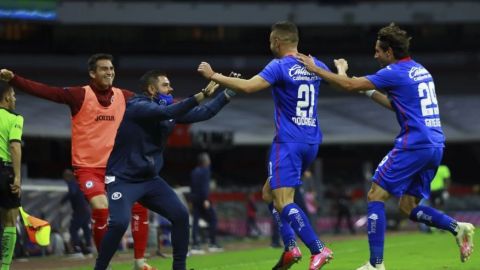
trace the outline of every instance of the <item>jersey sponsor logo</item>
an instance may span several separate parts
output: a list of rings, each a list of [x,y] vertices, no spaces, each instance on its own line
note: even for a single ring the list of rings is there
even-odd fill
[[[412,67],[409,72],[409,77],[415,81],[419,81],[432,78],[431,74],[425,68],[421,67]]]
[[[104,179],[105,184],[107,184],[111,183],[115,181],[115,176],[107,176],[109,175],[105,176],[105,181]]]
[[[113,201],[114,200],[120,200],[118,199],[122,198],[122,193],[120,192],[114,192],[111,197]]]
[[[95,121],[115,121],[115,116],[111,115],[97,115],[97,118],[96,116]]]
[[[289,76],[294,80],[296,81],[299,80],[307,80],[305,81],[317,80],[320,78],[319,77],[313,73],[312,73],[307,70],[306,70],[305,66],[296,64],[290,68],[288,72]]]
[[[85,184],[86,188],[90,189],[91,188],[95,185],[94,184],[92,180],[88,180]]]

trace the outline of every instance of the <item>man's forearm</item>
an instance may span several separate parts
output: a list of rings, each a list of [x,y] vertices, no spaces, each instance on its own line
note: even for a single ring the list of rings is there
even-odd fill
[[[15,177],[20,178],[21,178],[21,143],[19,142],[11,142],[10,145],[10,151],[11,155],[12,163],[13,168]]]
[[[347,76],[346,77],[346,72],[339,71],[339,74],[336,74],[323,69],[319,67],[317,67],[312,71],[331,85],[334,87],[344,90],[351,91],[351,90],[353,86],[351,82],[352,79]]]
[[[247,93],[253,92],[249,89],[247,80],[238,78],[225,76],[219,73],[215,73],[211,76],[211,80],[212,80],[225,87],[228,88],[242,92]]]
[[[370,97],[372,100],[384,107],[388,109],[393,111],[393,108],[390,101],[386,95],[376,90],[374,90],[374,91]]]

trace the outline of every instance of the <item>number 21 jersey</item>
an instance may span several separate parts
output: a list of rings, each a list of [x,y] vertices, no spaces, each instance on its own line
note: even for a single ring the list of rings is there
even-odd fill
[[[274,102],[274,115],[275,133],[274,142],[291,142],[315,144],[321,143],[322,137],[317,116],[317,100],[322,79],[313,73],[311,73],[293,56],[289,55],[279,59],[273,59],[258,75],[267,81],[272,86],[272,94]],[[316,65],[329,71],[327,66],[319,60],[315,59]]]

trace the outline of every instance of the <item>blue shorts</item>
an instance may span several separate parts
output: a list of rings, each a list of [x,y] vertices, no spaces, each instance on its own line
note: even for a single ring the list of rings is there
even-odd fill
[[[295,187],[302,184],[301,177],[302,173],[308,168],[315,159],[318,152],[319,144],[293,143],[276,143],[274,142],[271,147],[269,158],[268,169],[269,183],[272,190],[283,187]]]
[[[380,186],[394,196],[399,197],[405,194],[420,198],[428,199],[430,195],[430,184],[441,162],[443,154],[443,148],[439,147],[437,148],[429,148],[408,150],[395,148],[386,155],[378,166],[373,177],[372,181]]]

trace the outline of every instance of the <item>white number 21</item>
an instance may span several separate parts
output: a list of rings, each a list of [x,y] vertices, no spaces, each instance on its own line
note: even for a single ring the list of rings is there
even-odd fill
[[[303,84],[299,86],[297,98],[298,98],[296,110],[296,116],[299,117],[306,117],[310,118],[313,117],[313,110],[315,102],[315,89],[313,85],[309,84]]]

